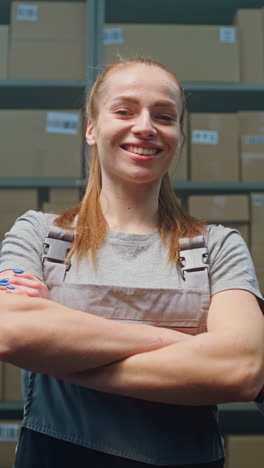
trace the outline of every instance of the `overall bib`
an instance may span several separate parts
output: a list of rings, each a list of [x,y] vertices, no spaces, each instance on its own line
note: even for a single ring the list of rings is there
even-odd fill
[[[105,453],[156,465],[171,465],[209,462],[223,458],[223,445],[218,426],[218,412],[216,406],[179,406],[145,401],[86,389],[45,375],[24,371],[23,377],[25,401],[23,426],[55,438]],[[146,324],[177,329],[194,335],[206,331],[206,320],[210,299],[206,239],[202,236],[190,239],[181,239],[180,248],[182,283],[179,289],[151,289],[85,284],[72,284],[66,280],[70,265],[64,262],[73,239],[73,233],[50,225],[45,241],[43,260],[44,281],[48,285],[51,300],[79,310],[84,311],[112,320]]]

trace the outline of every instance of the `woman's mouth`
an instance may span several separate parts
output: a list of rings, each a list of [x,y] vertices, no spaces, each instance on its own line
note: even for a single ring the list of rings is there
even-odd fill
[[[122,150],[123,149],[131,155],[135,155],[135,159],[140,159],[147,160],[154,159],[155,155],[156,155],[161,152],[161,149],[156,147],[145,147],[130,145],[121,145]]]

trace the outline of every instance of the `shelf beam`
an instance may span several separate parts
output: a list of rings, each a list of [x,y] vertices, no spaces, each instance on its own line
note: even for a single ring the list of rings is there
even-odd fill
[[[210,182],[206,181],[202,182],[188,181],[174,183],[174,189],[177,194],[191,195],[196,194],[243,194],[264,192],[264,182]],[[46,179],[42,178],[38,179],[24,178],[26,179],[0,179],[0,188],[8,188],[12,189],[17,188],[63,188],[61,187],[70,188],[84,188],[87,183],[87,179]]]
[[[205,195],[210,194],[246,194],[254,192],[264,192],[264,179],[263,182],[210,182],[206,181],[202,182],[189,181],[185,182],[175,182],[174,187],[176,194],[187,195],[194,195],[201,194]]]
[[[0,179],[0,188],[8,188],[12,189],[17,188],[63,188],[61,187],[68,188],[82,188],[86,186],[87,181],[84,179],[30,179],[32,178],[24,179]]]

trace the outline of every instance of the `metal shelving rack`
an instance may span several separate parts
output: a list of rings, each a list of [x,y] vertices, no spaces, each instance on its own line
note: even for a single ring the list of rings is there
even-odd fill
[[[96,66],[103,64],[103,28],[105,23],[150,23],[207,24],[232,25],[235,12],[238,8],[259,8],[264,6],[264,0],[223,0],[212,8],[211,0],[185,0],[181,2],[173,0],[163,0],[161,5],[160,0],[134,0],[126,3],[124,9],[124,0],[82,0],[87,2],[87,75],[90,80],[70,81],[64,81],[0,80],[0,103],[1,108],[39,108],[47,108],[50,102],[53,108],[71,108],[82,107],[85,91],[92,83],[97,73]],[[264,110],[264,85],[247,84],[205,83],[183,83],[188,99],[188,107],[190,111],[219,112],[234,112],[238,110]],[[264,434],[264,419],[253,403],[220,405],[220,424],[224,434]],[[178,182],[175,188],[179,194],[238,193],[264,192],[264,183],[247,183],[243,182],[229,183],[189,182]],[[86,183],[85,179],[0,179],[0,188],[29,187],[39,188],[62,187],[84,187]],[[0,402],[0,419],[18,419],[22,417],[23,408],[21,402]],[[2,23],[8,23],[11,0],[1,0]],[[81,1],[79,0],[55,0],[59,1]]]

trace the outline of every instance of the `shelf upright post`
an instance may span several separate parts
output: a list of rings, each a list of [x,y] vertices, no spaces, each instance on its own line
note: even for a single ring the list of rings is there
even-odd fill
[[[97,21],[96,42],[96,59],[99,69],[103,67],[104,61],[104,36],[105,14],[105,0],[97,0]]]
[[[98,73],[98,67],[103,65],[103,31],[105,19],[105,0],[86,0],[87,8],[86,7],[87,23],[87,62],[86,71],[87,83],[89,87],[93,84]]]

